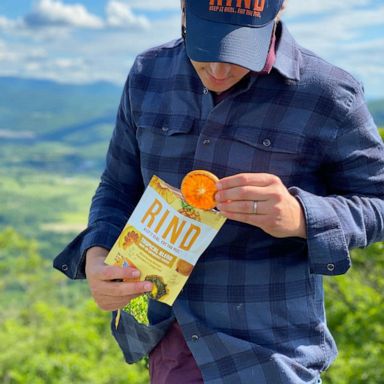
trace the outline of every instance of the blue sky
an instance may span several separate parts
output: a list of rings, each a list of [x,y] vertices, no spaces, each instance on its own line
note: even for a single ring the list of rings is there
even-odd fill
[[[0,76],[19,76],[33,78],[45,78],[67,83],[87,83],[100,80],[108,81],[122,85],[136,54],[150,47],[178,37],[180,28],[179,0],[0,0]],[[300,44],[319,54],[329,61],[345,69],[364,83],[367,99],[384,98],[384,0],[289,0],[287,10],[283,18],[293,34]]]

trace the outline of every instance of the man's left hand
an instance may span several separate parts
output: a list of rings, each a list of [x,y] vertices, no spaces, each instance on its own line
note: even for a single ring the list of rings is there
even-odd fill
[[[296,198],[290,194],[286,187],[278,177],[274,175],[265,173],[243,173],[223,178],[217,183],[218,191],[215,196],[217,203],[217,207],[226,218],[249,224],[260,228],[272,236],[280,238],[287,237],[297,237],[306,238],[306,224],[302,206]]]

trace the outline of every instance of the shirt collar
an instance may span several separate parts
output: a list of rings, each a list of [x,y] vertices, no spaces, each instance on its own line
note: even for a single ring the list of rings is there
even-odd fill
[[[277,30],[276,59],[273,68],[277,70],[281,75],[291,80],[300,81],[300,74],[301,54],[298,46],[295,40],[288,30],[284,23],[280,22]]]

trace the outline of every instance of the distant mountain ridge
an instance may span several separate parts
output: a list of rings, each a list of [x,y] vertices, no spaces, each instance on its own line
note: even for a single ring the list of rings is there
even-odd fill
[[[20,167],[35,168],[39,170],[54,170],[58,172],[71,173],[88,171],[98,173],[103,168],[105,152],[113,129],[116,113],[123,85],[119,86],[105,82],[80,85],[58,83],[53,81],[12,77],[0,77],[0,164],[10,167]],[[384,127],[384,99],[370,102],[368,105],[377,125]]]
[[[47,80],[26,79],[11,77],[0,77],[0,164],[10,168],[31,168],[41,171],[54,171],[66,173],[87,172],[99,173],[104,164],[104,155],[112,132],[122,88],[110,83],[102,82],[80,85],[63,84]]]
[[[26,79],[10,77],[0,77],[0,130],[24,131],[32,131],[35,135],[44,134],[50,134],[58,128],[69,126],[107,116],[113,122],[122,89],[115,85],[103,82],[81,85],[62,84],[47,80]]]
[[[44,88],[51,91],[55,91],[60,90],[64,92],[67,91],[72,92],[77,89],[79,90],[83,90],[87,92],[97,92],[101,93],[108,92],[115,92],[121,89],[120,87],[112,83],[104,81],[100,81],[91,83],[79,84],[61,83],[56,81],[44,79],[25,78],[19,77],[14,77],[10,76],[8,77],[0,76],[0,85],[1,89],[6,89],[6,87],[22,90],[23,89],[38,89]]]

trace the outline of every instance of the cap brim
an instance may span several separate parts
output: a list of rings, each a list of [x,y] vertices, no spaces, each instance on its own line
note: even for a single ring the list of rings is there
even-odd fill
[[[188,56],[191,60],[201,62],[224,62],[238,65],[246,68],[252,71],[259,72],[264,68],[268,54],[274,26],[274,20],[267,24],[259,28],[251,27],[244,27],[236,25],[220,23],[198,18],[191,12],[187,12],[186,17],[187,34],[186,35],[186,47]]]

